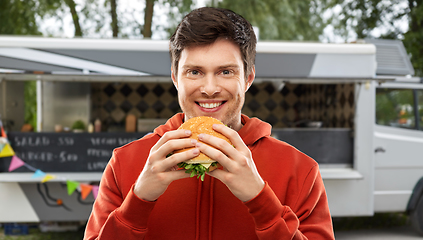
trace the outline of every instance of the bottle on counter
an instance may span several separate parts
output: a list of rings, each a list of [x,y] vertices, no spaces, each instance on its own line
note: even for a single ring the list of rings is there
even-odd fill
[[[101,132],[101,124],[102,126],[101,120],[97,118],[94,123],[94,131],[97,132]]]
[[[89,123],[88,128],[89,129],[87,129],[89,133],[93,133],[94,131],[94,125],[91,123]]]
[[[63,131],[63,129],[62,125],[58,124],[56,124],[54,128],[56,133],[58,133]]]
[[[126,118],[126,122],[125,126],[126,132],[136,132],[136,120],[137,122],[136,116],[132,114],[128,114]]]

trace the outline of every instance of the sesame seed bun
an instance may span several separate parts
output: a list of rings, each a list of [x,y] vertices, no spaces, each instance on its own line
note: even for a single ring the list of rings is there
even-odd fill
[[[224,124],[217,119],[211,117],[201,116],[199,117],[195,117],[188,120],[181,125],[178,129],[191,130],[192,134],[190,138],[198,140],[198,135],[202,133],[217,137],[223,139],[231,144],[230,140],[226,137],[212,128],[213,124]],[[212,159],[206,155],[201,152],[198,156],[185,162],[185,163],[192,164],[198,163],[201,164],[206,164],[216,162]],[[175,151],[175,153],[187,151],[195,147],[190,147],[192,148],[187,148]]]

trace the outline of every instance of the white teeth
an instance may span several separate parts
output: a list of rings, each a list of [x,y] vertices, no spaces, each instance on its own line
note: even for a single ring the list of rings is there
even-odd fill
[[[200,106],[204,108],[209,108],[207,109],[215,108],[223,104],[221,103],[223,102],[220,102],[216,103],[199,103]]]

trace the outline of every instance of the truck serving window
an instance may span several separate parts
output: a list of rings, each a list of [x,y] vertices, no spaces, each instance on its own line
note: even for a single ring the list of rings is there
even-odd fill
[[[378,88],[376,91],[376,124],[394,127],[402,128],[415,129],[416,125],[415,117],[414,106],[415,101],[413,91],[412,89],[396,89]],[[420,103],[422,100],[420,96]]]

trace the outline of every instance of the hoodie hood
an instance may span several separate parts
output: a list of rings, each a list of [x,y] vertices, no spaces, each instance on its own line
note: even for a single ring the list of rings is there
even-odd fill
[[[252,145],[260,139],[264,137],[270,136],[272,128],[270,124],[263,121],[257,118],[250,118],[243,114],[242,113],[241,120],[243,126],[238,132],[245,144],[248,146]]]
[[[161,137],[168,131],[170,131],[178,129],[182,124],[184,120],[184,114],[182,113],[178,113],[174,115],[174,116],[167,120],[167,122],[163,125],[161,125],[154,129],[154,133],[160,136]]]
[[[261,138],[266,137],[271,135],[271,125],[257,118],[250,118],[242,113],[241,120],[243,126],[238,132],[244,142],[247,146],[252,145]],[[182,124],[184,120],[184,113],[178,113],[168,120],[165,124],[158,127],[153,132],[161,137],[166,133],[164,132],[175,130],[179,128]]]

